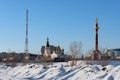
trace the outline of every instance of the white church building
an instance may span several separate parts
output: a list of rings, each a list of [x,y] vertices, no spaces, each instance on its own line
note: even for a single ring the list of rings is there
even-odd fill
[[[60,48],[59,44],[58,46],[54,46],[49,44],[49,38],[47,38],[46,46],[42,46],[41,49],[42,56],[48,57],[52,60],[54,60],[56,58],[63,58],[64,56],[64,49]]]

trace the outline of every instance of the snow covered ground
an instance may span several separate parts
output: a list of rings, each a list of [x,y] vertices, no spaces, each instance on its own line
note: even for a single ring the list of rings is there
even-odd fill
[[[72,67],[66,62],[54,63],[49,65],[45,68],[44,69],[42,64],[33,64],[33,63],[24,65],[22,64],[17,65],[19,66],[13,67],[7,66],[4,64],[0,64],[0,80],[120,80],[120,62],[118,61],[113,61],[108,65],[104,66],[98,65],[94,64],[96,65],[87,65],[83,62],[85,61],[79,61],[77,65],[76,66],[72,66]]]

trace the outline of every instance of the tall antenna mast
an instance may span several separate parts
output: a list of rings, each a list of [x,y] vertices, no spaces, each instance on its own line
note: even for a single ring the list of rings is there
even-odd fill
[[[25,59],[29,58],[29,54],[28,56],[29,52],[28,47],[28,8],[26,11],[26,32],[25,45],[25,53],[27,56],[26,55]]]

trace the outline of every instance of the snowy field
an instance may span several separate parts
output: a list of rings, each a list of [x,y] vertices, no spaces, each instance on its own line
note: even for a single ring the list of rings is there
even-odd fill
[[[69,63],[65,62],[55,63],[49,65],[45,68],[44,69],[42,64],[32,64],[34,63],[23,65],[24,64],[20,64],[15,67],[11,67],[5,64],[0,64],[0,80],[120,80],[120,62],[118,61],[113,61],[109,63],[111,64],[104,66],[94,64],[96,65],[87,65],[83,62],[85,61],[79,61],[77,65],[75,66],[69,66]]]

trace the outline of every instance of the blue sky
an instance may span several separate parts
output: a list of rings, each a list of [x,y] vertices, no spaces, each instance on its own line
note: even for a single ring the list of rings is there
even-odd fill
[[[10,51],[23,52],[25,48],[25,37],[26,17],[26,9],[30,10],[29,11],[29,51],[33,53],[40,53],[40,50],[41,46],[46,44],[46,38],[49,37],[50,43],[50,44],[55,45],[59,45],[66,50],[64,51],[67,52],[69,47],[70,43],[74,41],[81,41],[82,43],[83,53],[87,52],[90,49],[94,48],[94,34],[95,18],[98,17],[99,19],[99,28],[100,26],[99,33],[99,46],[103,48],[109,48],[107,49],[116,48],[120,48],[120,36],[119,38],[120,30],[120,1],[118,0],[0,0],[0,48],[0,52],[5,51]]]

